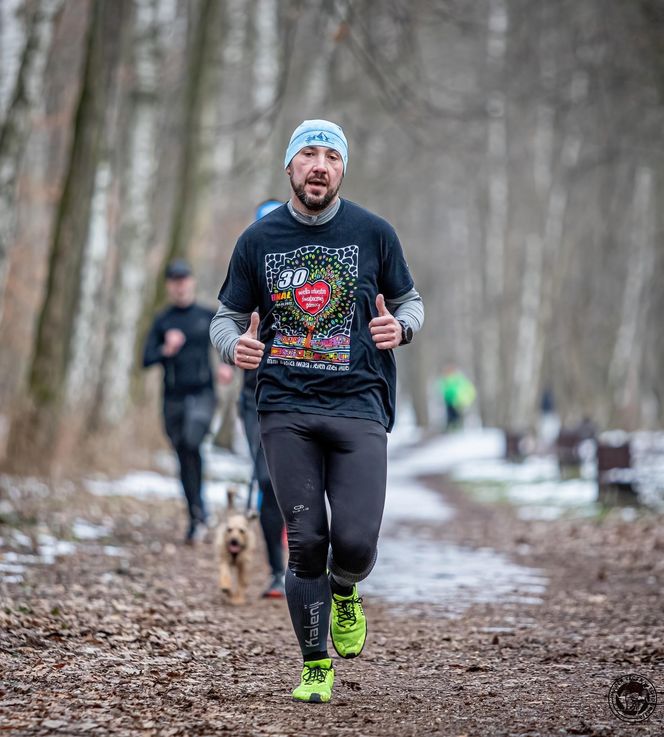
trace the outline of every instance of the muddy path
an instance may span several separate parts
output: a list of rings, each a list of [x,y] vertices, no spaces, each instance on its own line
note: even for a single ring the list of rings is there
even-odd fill
[[[664,529],[662,517],[643,516],[626,523],[618,512],[597,519],[521,522],[509,507],[478,504],[440,477],[426,480],[455,512],[449,519],[404,526],[399,535],[452,545],[459,551],[499,551],[517,564],[538,571],[549,582],[537,596],[466,602],[462,585],[455,594],[458,604],[401,601],[383,602],[374,594],[365,598],[370,634],[364,654],[356,661],[335,660],[337,680],[330,705],[303,705],[289,699],[301,665],[284,602],[259,599],[267,574],[260,558],[254,564],[249,604],[237,608],[225,605],[216,587],[216,565],[210,544],[187,548],[178,543],[182,514],[178,503],[92,496],[70,485],[54,494],[26,495],[0,527],[4,562],[24,553],[45,521],[55,536],[64,537],[77,519],[99,526],[104,535],[83,542],[50,565],[27,565],[22,580],[0,582],[0,735],[371,735],[664,735],[664,706],[659,706],[645,723],[634,725],[617,720],[608,707],[607,695],[613,679],[631,672],[650,678],[664,701]],[[419,576],[413,563],[404,559],[401,564],[413,579]],[[33,539],[14,536],[16,523]]]

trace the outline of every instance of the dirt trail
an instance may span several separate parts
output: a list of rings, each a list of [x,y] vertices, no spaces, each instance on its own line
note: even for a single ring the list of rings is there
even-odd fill
[[[636,726],[619,721],[608,708],[607,693],[614,678],[633,671],[652,680],[664,702],[664,628],[663,624],[664,530],[661,518],[649,516],[626,523],[615,513],[597,521],[522,522],[505,506],[479,506],[441,479],[428,480],[457,511],[454,520],[439,525],[440,539],[475,548],[489,546],[512,555],[515,561],[542,569],[550,580],[542,605],[472,605],[457,619],[445,619],[433,608],[417,606],[418,616],[398,615],[375,599],[365,600],[370,636],[364,655],[353,662],[336,659],[337,679],[331,704],[303,705],[289,700],[301,666],[284,603],[258,599],[266,574],[259,560],[255,566],[250,604],[239,608],[224,605],[216,588],[216,567],[209,544],[190,549],[173,543],[182,515],[178,503],[92,497],[71,488],[27,505],[21,514],[65,532],[76,517],[113,526],[107,538],[80,545],[73,555],[59,558],[54,565],[29,567],[23,583],[0,584],[0,734],[31,735],[352,735],[649,735],[664,735],[664,706],[659,706],[647,722]],[[11,530],[0,525],[6,553]]]

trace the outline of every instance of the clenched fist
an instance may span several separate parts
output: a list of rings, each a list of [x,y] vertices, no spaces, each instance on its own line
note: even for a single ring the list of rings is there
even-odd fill
[[[164,336],[164,342],[161,351],[165,357],[171,357],[175,355],[179,352],[186,341],[186,335],[180,330],[175,328],[167,330]]]

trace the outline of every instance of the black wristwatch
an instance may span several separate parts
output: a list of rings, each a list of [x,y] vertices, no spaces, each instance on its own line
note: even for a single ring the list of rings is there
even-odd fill
[[[402,320],[398,320],[401,326],[402,332],[401,337],[401,341],[399,345],[406,345],[412,342],[414,333],[412,327]]]

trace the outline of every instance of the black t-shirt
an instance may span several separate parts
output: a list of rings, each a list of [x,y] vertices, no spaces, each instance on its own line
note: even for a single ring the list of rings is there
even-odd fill
[[[210,322],[215,313],[209,309],[197,304],[193,304],[185,308],[171,306],[167,308],[156,317],[146,340],[143,359],[144,368],[156,363],[162,363],[164,367],[164,393],[167,397],[196,393],[213,386],[212,371],[210,358],[211,346],[209,335]],[[170,358],[162,355],[161,350],[166,332],[171,329],[179,329],[185,334],[186,340],[179,352]]]
[[[372,419],[391,429],[394,421],[396,378],[396,367],[392,351],[378,350],[371,337],[369,321],[378,314],[375,304],[377,294],[382,293],[386,299],[398,298],[414,287],[396,232],[386,221],[349,201],[342,200],[339,210],[331,220],[322,225],[308,226],[295,221],[285,204],[250,226],[239,238],[219,298],[224,305],[235,311],[249,313],[258,306],[261,321],[259,337],[267,346],[257,374],[257,405],[259,411],[293,411]]]

